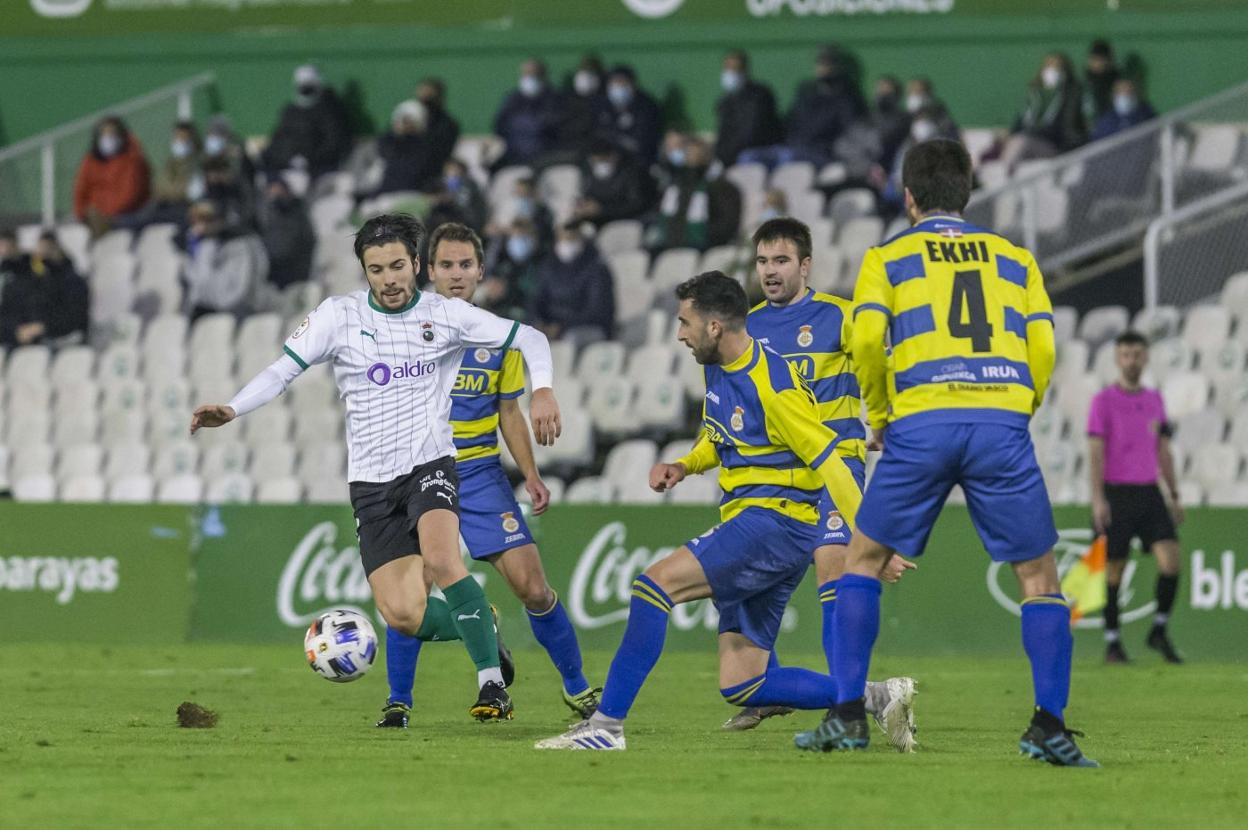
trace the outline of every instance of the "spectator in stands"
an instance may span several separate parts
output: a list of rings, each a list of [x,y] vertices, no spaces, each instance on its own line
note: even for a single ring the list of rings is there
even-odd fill
[[[193,320],[208,313],[229,312],[240,316],[249,312],[259,286],[268,278],[269,264],[263,243],[257,234],[248,230],[229,227],[218,206],[211,201],[203,200],[192,205],[189,211],[189,229],[186,237],[187,259],[183,274],[186,285],[185,308]]]
[[[917,118],[921,110],[925,112],[925,117],[932,121],[936,129],[933,136],[957,141],[961,139],[959,128],[944,102],[936,96],[931,80],[923,75],[911,79],[907,82],[905,100],[906,110],[912,120]]]
[[[777,112],[774,94],[769,87],[755,81],[749,76],[748,57],[743,50],[732,50],[723,60],[720,82],[723,93],[716,104],[717,128],[715,156],[725,167],[735,164],[743,150],[779,144],[783,139],[783,131]]]
[[[603,115],[603,134],[624,151],[648,166],[655,161],[661,136],[661,115],[659,105],[650,94],[638,86],[634,69],[630,65],[621,64],[612,68],[607,77],[606,96],[610,105]]]
[[[467,225],[479,233],[485,226],[488,215],[488,206],[484,194],[462,161],[452,158],[445,165],[427,222],[428,227],[433,228],[448,221]]]
[[[385,165],[379,186],[371,195],[408,191],[431,191],[438,187],[444,164],[434,165],[435,157],[428,133],[428,111],[420,101],[408,99],[398,104],[392,114],[390,128],[377,139],[377,153]]]
[[[517,87],[504,98],[494,120],[494,132],[504,140],[507,149],[494,166],[496,170],[511,165],[528,165],[555,149],[563,116],[561,97],[548,83],[546,65],[541,61],[532,57],[522,63]]]
[[[764,205],[758,219],[759,225],[773,219],[789,216],[786,191],[776,188],[771,188],[766,191],[764,198]]]
[[[611,272],[593,244],[582,236],[579,223],[569,222],[558,228],[553,252],[541,261],[537,270],[538,278],[529,310],[529,321],[553,340],[566,337],[580,344],[611,338],[614,328],[614,292]]]
[[[1105,138],[1154,118],[1157,114],[1150,104],[1142,99],[1136,82],[1128,78],[1120,78],[1114,83],[1112,104],[1111,108],[1097,119],[1089,140],[1094,141]]]
[[[188,121],[179,121],[173,127],[168,157],[157,173],[150,203],[135,213],[117,217],[114,221],[115,226],[138,230],[153,223],[171,223],[178,224],[184,221],[191,199],[188,194],[194,189],[202,195],[203,179],[201,168],[202,160],[202,143],[195,123]]]
[[[672,248],[687,247],[702,250],[732,242],[737,236],[741,220],[742,202],[740,192],[734,184],[718,174],[719,166],[714,165],[710,146],[700,138],[688,137],[683,148],[684,164],[677,168],[674,180],[666,189],[661,198],[658,217],[647,230],[647,247],[656,252]]]
[[[1048,158],[1080,146],[1086,140],[1086,128],[1082,112],[1082,87],[1075,75],[1069,58],[1063,53],[1054,52],[1047,55],[1036,75],[1029,84],[1027,97],[1023,111],[1018,115],[1000,157],[1012,171],[1019,162],[1031,159]]]
[[[909,134],[894,156],[892,168],[887,178],[880,187],[881,206],[886,214],[897,214],[904,210],[904,187],[902,183],[902,171],[905,155],[914,146],[929,140],[940,138],[951,138],[940,133],[942,110],[932,107],[923,107],[913,114]],[[954,141],[958,137],[955,128]]]
[[[547,163],[564,163],[581,164],[598,130],[609,120],[611,107],[605,93],[606,81],[605,70],[597,55],[589,54],[582,57],[564,92],[561,119],[559,126],[556,157],[547,159]]]
[[[433,170],[441,170],[450,159],[458,142],[461,129],[459,123],[447,111],[445,102],[446,86],[443,79],[436,77],[429,77],[420,81],[416,90],[416,98],[425,108],[427,119],[426,136],[430,161]]]
[[[17,254],[15,240],[11,234],[0,234],[0,345],[11,347],[38,344],[85,340],[89,316],[89,290],[86,282],[77,272],[72,262],[66,255],[53,232],[45,231],[40,237],[34,253],[28,257]]]
[[[833,145],[867,110],[856,81],[851,57],[834,44],[821,48],[816,58],[815,77],[799,83],[794,100],[787,116],[785,140],[782,144],[744,150],[738,161],[763,163],[770,168],[790,162],[805,161],[821,167],[832,160]]]
[[[1115,61],[1111,45],[1105,39],[1098,39],[1093,41],[1089,49],[1084,72],[1085,90],[1083,104],[1085,123],[1094,124],[1104,115],[1112,110],[1115,83],[1122,76]]]
[[[293,194],[284,179],[277,177],[268,182],[264,202],[259,209],[258,220],[262,239],[269,263],[269,282],[280,288],[299,282],[305,282],[310,279],[317,239],[304,202]]]
[[[327,85],[316,66],[308,64],[297,67],[293,75],[294,97],[283,109],[269,143],[261,156],[265,171],[271,175],[290,169],[306,172],[312,180],[337,168],[351,151],[352,141],[346,110],[333,88]]]
[[[521,177],[514,182],[512,194],[505,205],[501,205],[496,215],[502,219],[502,223],[494,222],[487,225],[485,235],[487,246],[501,238],[504,243],[510,232],[510,221],[517,219],[523,219],[532,222],[536,236],[538,251],[548,251],[553,241],[553,229],[554,221],[551,211],[539,198],[535,179],[531,177]]]
[[[74,212],[78,219],[87,223],[97,236],[107,230],[116,218],[137,211],[147,203],[150,193],[150,169],[141,144],[130,132],[122,120],[114,116],[106,116],[93,129],[91,146],[81,162],[74,185]]]
[[[537,266],[547,255],[549,248],[543,247],[536,227],[532,219],[517,217],[511,223],[506,232],[493,238],[486,250],[485,276],[476,299],[479,305],[508,318],[523,319],[538,280]]]
[[[251,180],[242,175],[241,169],[226,157],[206,158],[202,166],[203,190],[199,200],[210,200],[216,205],[223,221],[229,228],[250,228],[254,226],[256,209],[256,188]]]
[[[210,118],[204,133],[203,146],[203,163],[213,160],[226,163],[232,171],[232,178],[250,183],[255,179],[255,170],[247,154],[241,138],[234,131],[227,115],[217,114]],[[192,180],[188,193],[190,201],[196,201],[204,197],[203,182]]]
[[[613,220],[638,218],[651,208],[654,200],[654,182],[648,171],[635,159],[605,139],[599,139],[592,145],[587,163],[582,174],[582,192],[574,207],[573,218],[577,221],[588,221],[600,226]]]
[[[876,81],[870,114],[851,126],[836,144],[833,151],[836,159],[845,165],[847,178],[851,180],[874,180],[881,188],[891,169],[898,150],[909,134],[910,116],[903,105],[901,82],[894,76],[883,76]]]

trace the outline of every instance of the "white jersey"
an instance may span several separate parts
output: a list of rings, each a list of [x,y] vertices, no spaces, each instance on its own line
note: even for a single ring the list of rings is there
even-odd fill
[[[301,370],[330,360],[340,397],[345,401],[349,481],[388,482],[408,473],[418,466],[455,453],[450,422],[451,394],[466,348],[507,349],[523,328],[525,336],[516,346],[531,344],[535,330],[477,308],[467,302],[430,293],[417,293],[407,306],[391,312],[375,304],[367,289],[325,299],[284,343],[284,355]],[[534,373],[534,386],[549,385]]]

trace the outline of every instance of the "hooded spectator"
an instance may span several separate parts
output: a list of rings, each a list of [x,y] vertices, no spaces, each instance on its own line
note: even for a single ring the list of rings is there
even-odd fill
[[[1086,128],[1082,110],[1082,87],[1075,75],[1069,58],[1064,54],[1055,52],[1046,56],[1037,73],[1030,83],[1024,108],[1017,118],[1004,147],[1001,158],[1012,171],[1020,161],[1039,158],[1048,158],[1076,148],[1086,141]]]
[[[716,103],[717,131],[715,156],[725,167],[735,164],[743,150],[779,144],[783,139],[783,132],[777,112],[774,94],[770,88],[752,79],[749,74],[748,57],[743,50],[732,50],[723,59],[720,83],[723,94]]]
[[[293,74],[294,99],[284,107],[269,143],[262,155],[265,172],[272,174],[291,169],[305,172],[313,179],[336,169],[351,150],[352,139],[345,109],[336,92],[326,84],[317,67],[308,63],[298,67]]]
[[[654,251],[685,247],[701,250],[730,243],[736,238],[741,220],[741,195],[736,186],[712,171],[720,166],[713,163],[710,146],[700,138],[688,137],[684,144],[683,163],[675,170],[674,180],[665,190],[660,201],[659,216],[647,231],[647,246]]]
[[[72,262],[65,254],[53,232],[45,231],[40,237],[34,253],[28,257],[17,254],[15,241],[11,234],[0,234],[0,345],[12,347],[45,343],[64,342],[71,338],[80,342],[86,338],[89,315],[89,290],[86,282],[76,271]]]
[[[661,115],[659,106],[650,94],[638,86],[634,69],[630,66],[621,64],[613,67],[607,77],[606,95],[609,105],[604,114],[603,125],[603,134],[624,151],[648,166],[655,161],[661,134]]]
[[[148,201],[150,193],[150,170],[141,145],[119,117],[106,116],[93,129],[91,146],[81,162],[74,185],[74,213],[80,220],[88,223],[96,235],[103,233],[115,218],[137,211]]]
[[[557,230],[553,252],[540,262],[535,293],[530,304],[529,321],[553,339],[568,337],[582,343],[611,338],[614,328],[614,291],[612,274],[593,244],[584,238],[577,223],[567,223]]]
[[[416,98],[425,108],[427,117],[426,136],[430,161],[433,170],[441,170],[452,156],[460,135],[460,125],[449,113],[446,107],[446,84],[441,78],[431,77],[422,80],[417,86]]]
[[[504,98],[494,120],[494,132],[504,140],[507,149],[495,164],[496,169],[511,165],[528,165],[555,149],[563,116],[561,97],[548,83],[545,64],[536,58],[522,62],[517,87]]]
[[[449,222],[463,224],[480,233],[484,227],[488,214],[488,208],[485,197],[463,162],[452,157],[444,166],[437,193],[427,224],[431,228]]]
[[[220,210],[213,202],[204,200],[193,204],[189,211],[189,226],[186,238],[187,258],[184,269],[186,288],[185,307],[192,320],[209,313],[229,312],[240,316],[249,312],[260,285],[267,279],[270,266],[262,240],[253,232],[228,226]]]
[[[600,59],[595,55],[589,54],[582,57],[564,92],[563,98],[562,117],[558,131],[558,161],[577,164],[582,162],[596,134],[610,118],[610,106],[606,93],[606,74]]]
[[[1121,76],[1111,45],[1105,39],[1096,39],[1090,46],[1085,65],[1084,75],[1085,87],[1083,104],[1085,123],[1094,124],[1104,115],[1112,110],[1115,84]]]
[[[296,283],[305,282],[310,278],[317,241],[316,234],[303,201],[294,195],[285,180],[279,177],[268,182],[264,200],[258,212],[258,221],[262,239],[269,263],[269,282],[280,288]]]
[[[510,221],[521,219],[532,222],[539,250],[548,251],[553,241],[553,217],[551,211],[539,198],[536,181],[531,177],[525,176],[515,180],[512,193],[505,204],[498,210],[497,217],[503,221],[501,225],[497,220],[486,227],[487,244],[506,237],[510,232]]]
[[[420,101],[408,99],[398,104],[392,113],[390,129],[377,139],[377,153],[385,165],[380,184],[373,195],[406,191],[432,191],[438,188],[444,164],[434,164],[435,159],[428,133],[428,110]]]
[[[582,193],[575,206],[573,216],[578,221],[588,221],[600,226],[614,220],[639,218],[652,206],[654,199],[654,182],[648,171],[630,155],[623,153],[618,147],[604,140],[599,140],[593,145],[582,176]]]
[[[1089,140],[1094,141],[1105,138],[1150,120],[1156,116],[1156,112],[1150,104],[1141,97],[1137,82],[1128,78],[1120,78],[1115,83],[1113,88],[1112,107],[1097,120]]]
[[[523,318],[535,292],[538,279],[537,265],[546,258],[549,248],[542,247],[538,231],[532,220],[527,218],[515,218],[504,232],[493,238],[486,252],[485,278],[479,291],[478,301],[480,305],[505,317]]]

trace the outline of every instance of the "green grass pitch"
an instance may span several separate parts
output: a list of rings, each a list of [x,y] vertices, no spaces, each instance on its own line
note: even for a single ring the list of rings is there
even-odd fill
[[[357,683],[336,686],[311,674],[295,636],[290,648],[194,645],[162,648],[7,645],[0,680],[0,828],[361,828],[836,827],[1248,827],[1248,666],[1229,664],[1160,665],[1140,647],[1136,666],[1106,667],[1087,659],[1077,662],[1069,722],[1088,733],[1080,745],[1105,768],[1094,771],[1055,768],[1018,757],[1015,743],[1029,717],[1030,687],[1025,660],[879,656],[872,675],[907,673],[919,678],[920,751],[905,757],[890,750],[876,731],[868,752],[814,756],[793,749],[792,733],[817,721],[814,712],[769,721],[751,733],[727,734],[718,729],[731,710],[718,697],[713,652],[665,654],[633,710],[625,753],[538,752],[532,742],[563,730],[569,719],[544,653],[520,652],[515,722],[477,725],[465,713],[475,694],[471,667],[458,644],[425,646],[412,728],[402,733],[372,727],[386,692],[382,663]],[[182,700],[194,700],[222,715],[215,730],[177,729],[174,712]],[[603,677],[610,655],[600,652],[586,655],[591,677]]]

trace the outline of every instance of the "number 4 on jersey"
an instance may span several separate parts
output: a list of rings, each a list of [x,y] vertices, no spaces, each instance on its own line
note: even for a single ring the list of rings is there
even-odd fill
[[[972,345],[972,350],[977,353],[990,351],[993,328],[987,316],[980,271],[976,270],[955,272],[947,324],[950,335],[956,338],[970,338]]]

